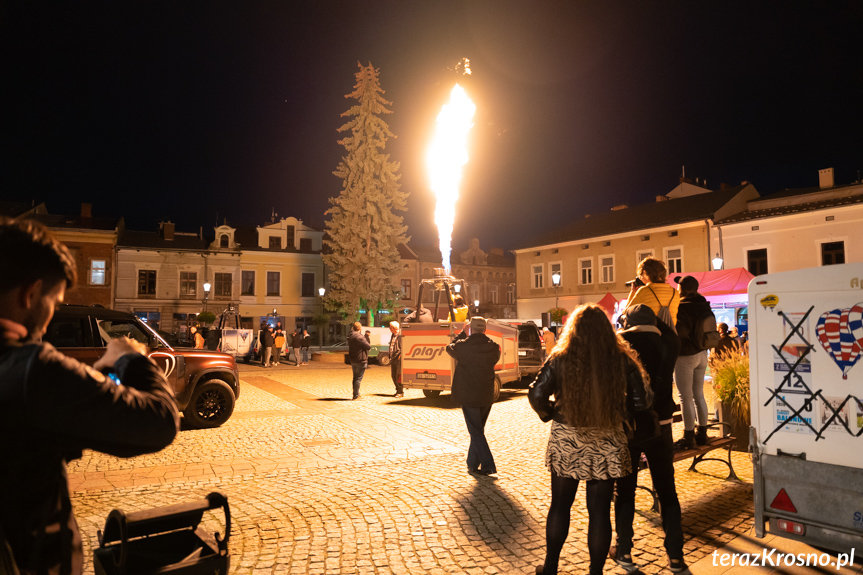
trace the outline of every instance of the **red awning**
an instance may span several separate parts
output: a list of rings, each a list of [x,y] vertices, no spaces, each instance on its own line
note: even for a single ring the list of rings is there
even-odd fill
[[[695,277],[699,283],[699,292],[713,304],[746,304],[748,300],[747,290],[749,282],[754,276],[744,268],[733,268],[733,269],[702,272],[695,272],[676,274],[671,274],[668,279],[668,283],[676,288],[678,285],[674,278],[682,278],[688,275]]]
[[[615,312],[615,305],[619,301],[609,292],[601,299],[597,303],[597,305],[603,308],[606,312],[609,317]]]

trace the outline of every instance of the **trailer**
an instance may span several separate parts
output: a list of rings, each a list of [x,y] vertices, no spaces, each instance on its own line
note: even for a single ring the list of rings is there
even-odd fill
[[[401,326],[401,381],[405,389],[422,389],[425,397],[436,397],[443,391],[450,391],[456,361],[444,350],[465,327],[465,322],[448,321],[457,317],[453,302],[453,294],[468,292],[466,282],[447,275],[443,269],[436,269],[434,278],[421,281],[418,290],[416,307]],[[495,367],[496,394],[502,385],[520,379],[517,327],[489,318],[485,334],[501,346],[501,356]],[[433,307],[424,307],[424,295],[427,303],[434,303]]]
[[[756,537],[764,537],[767,532],[840,553],[863,552],[863,364],[863,305],[863,263],[853,263],[756,276],[749,284],[750,368],[751,425],[749,435],[754,474],[753,498]]]
[[[233,306],[229,306],[219,315],[212,329],[219,333],[218,350],[231,355],[247,363],[254,356],[255,348],[255,337],[253,329],[240,329],[240,316]]]

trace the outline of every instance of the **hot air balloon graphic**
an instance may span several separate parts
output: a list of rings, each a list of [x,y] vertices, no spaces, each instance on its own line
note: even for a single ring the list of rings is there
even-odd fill
[[[822,314],[818,321],[816,332],[819,341],[823,347],[842,371],[843,380],[847,380],[847,374],[860,358],[863,348],[855,335],[863,335],[863,321],[861,303],[850,308],[833,310]]]

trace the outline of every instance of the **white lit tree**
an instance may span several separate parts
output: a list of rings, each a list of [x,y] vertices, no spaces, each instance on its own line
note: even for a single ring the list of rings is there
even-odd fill
[[[383,98],[377,71],[370,63],[367,67],[359,64],[354,91],[346,96],[358,102],[341,115],[351,119],[337,130],[350,133],[338,142],[347,150],[334,174],[343,180],[340,196],[329,199],[332,206],[326,213],[330,217],[326,223],[328,237],[325,241],[329,251],[322,257],[329,270],[330,289],[325,300],[328,309],[340,312],[345,323],[357,321],[361,309],[367,309],[371,326],[377,311],[391,307],[398,297],[401,266],[398,250],[399,243],[408,241],[407,229],[399,212],[406,212],[407,193],[400,190],[399,163],[390,161],[389,155],[384,153],[387,140],[395,137],[381,115],[393,113],[385,107],[393,104]]]

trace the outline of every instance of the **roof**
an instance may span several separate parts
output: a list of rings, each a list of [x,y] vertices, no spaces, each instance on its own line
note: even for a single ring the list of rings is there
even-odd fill
[[[566,227],[543,235],[531,242],[524,245],[519,249],[526,249],[534,247],[640,230],[647,228],[673,225],[714,218],[715,213],[719,210],[751,183],[715,191],[631,207],[584,218]]]
[[[438,247],[422,246],[415,246],[413,245],[409,248],[416,254],[416,258],[420,261],[442,265],[442,259],[440,251]],[[507,252],[502,256],[492,252],[485,252],[487,257],[485,265],[499,267],[515,267],[515,259],[511,252]],[[464,263],[454,257],[452,259],[453,265],[461,265],[470,266],[471,264]],[[453,256],[462,254],[461,251],[453,249]]]
[[[97,217],[83,218],[79,215],[70,216],[64,215],[38,214],[26,216],[30,219],[37,221],[50,228],[82,229],[89,230],[99,230],[112,231],[116,229],[119,221],[117,218],[107,217]]]
[[[175,232],[173,240],[165,240],[159,232],[149,232],[125,230],[120,236],[117,241],[117,247],[151,248],[156,249],[195,250],[207,250],[210,242],[196,235],[191,235],[179,234]]]
[[[843,206],[863,203],[863,194],[859,194],[813,201],[794,203],[787,205],[775,206],[741,212],[715,222],[716,225],[723,225],[733,223],[767,218],[797,213],[802,213]],[[759,203],[763,200],[771,200],[825,191],[815,188],[800,194],[786,194],[787,190],[768,196],[759,199]]]

